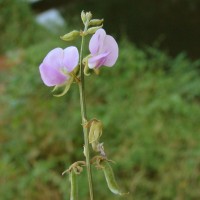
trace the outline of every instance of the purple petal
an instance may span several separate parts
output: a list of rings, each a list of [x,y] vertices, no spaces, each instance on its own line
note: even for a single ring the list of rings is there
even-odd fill
[[[50,66],[52,66],[50,67],[58,70],[62,68],[63,67],[62,65],[63,53],[63,49],[59,48],[54,48],[56,49],[51,50],[44,59],[43,62],[45,65]]]
[[[56,69],[57,68],[52,67],[52,65],[47,65],[44,63],[42,63],[39,68],[41,77],[45,85],[49,86],[49,87],[51,86],[60,85],[64,83],[68,78],[69,77],[65,75]]]
[[[110,67],[114,65],[118,57],[118,51],[119,51],[117,42],[115,40],[112,36],[108,35],[107,34],[104,41],[103,52],[109,52],[109,54],[106,58],[105,63],[104,61],[104,65]]]
[[[93,54],[101,53],[101,50],[103,46],[105,37],[106,37],[106,33],[104,29],[98,29],[94,35],[92,37],[89,44],[89,49],[92,55]]]
[[[93,56],[88,59],[88,66],[90,69],[97,68],[105,64],[103,63],[106,61],[107,57],[109,54],[109,52],[105,52],[107,53],[98,54],[100,55]]]
[[[79,57],[78,49],[76,47],[72,46],[64,49],[64,54],[62,63],[62,67],[64,67],[68,70],[66,71],[69,72],[73,71],[74,68],[78,65]]]

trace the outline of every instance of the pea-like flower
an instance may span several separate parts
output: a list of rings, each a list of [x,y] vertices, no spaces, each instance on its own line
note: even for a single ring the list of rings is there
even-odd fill
[[[108,35],[106,35],[106,33],[104,29],[100,29],[96,31],[96,32],[92,37],[89,44],[90,56],[88,60],[88,67],[91,68],[89,69],[98,68],[102,66],[112,67],[115,63],[118,57],[118,45],[114,38],[112,36]]]
[[[45,85],[49,86],[54,86],[61,85],[68,82],[67,81],[71,78],[70,77],[69,73],[73,71],[78,64],[79,59],[79,55],[78,50],[76,47],[72,46],[64,49],[60,48],[56,48],[50,51],[44,59],[40,66],[39,67],[40,74],[43,81]]]

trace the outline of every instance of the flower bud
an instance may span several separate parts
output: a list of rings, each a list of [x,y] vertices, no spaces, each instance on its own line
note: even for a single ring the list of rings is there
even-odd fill
[[[82,11],[81,14],[81,18],[83,22],[83,24],[85,24],[87,20],[86,19],[86,15],[84,11]]]
[[[90,19],[89,26],[98,26],[102,24],[104,20],[105,19],[92,19],[91,21]]]
[[[86,20],[90,21],[92,18],[92,13],[90,12],[86,12]]]
[[[92,27],[87,30],[87,34],[93,34],[99,29],[103,27],[103,25],[100,26]]]
[[[102,134],[103,124],[102,125],[101,121],[94,119],[91,123],[89,134],[89,143],[92,143],[98,141]]]
[[[59,37],[63,40],[66,41],[71,41],[79,37],[80,36],[80,32],[76,30],[74,30],[68,33],[63,36]]]

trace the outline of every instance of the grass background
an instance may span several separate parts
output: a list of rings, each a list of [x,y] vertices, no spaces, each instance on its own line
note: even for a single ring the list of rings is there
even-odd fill
[[[127,197],[118,197],[111,194],[106,185],[102,172],[93,168],[96,199],[101,200],[119,199],[138,200],[198,200],[200,196],[200,127],[199,123],[200,115],[200,60],[192,61],[182,52],[175,57],[171,57],[156,47],[148,46],[141,50],[124,38],[119,42],[120,52],[119,58],[114,68],[102,68],[99,76],[90,76],[86,78],[86,94],[88,114],[89,118],[95,117],[102,120],[105,129],[102,137],[108,157],[117,163],[112,165],[119,184],[124,191],[131,192]],[[80,123],[81,123],[78,88],[76,84],[73,85],[67,95],[61,98],[52,97],[51,89],[44,86],[40,78],[38,67],[46,54],[53,48],[59,46],[64,47],[68,44],[59,40],[56,35],[51,35],[33,23],[24,33],[28,39],[19,43],[10,51],[11,47],[6,49],[6,41],[10,42],[9,38],[2,43],[5,47],[1,52],[6,52],[11,67],[0,71],[0,102],[1,106],[0,119],[0,195],[3,200],[15,199],[42,200],[50,199],[54,200],[69,199],[70,184],[67,176],[61,176],[62,172],[73,162],[84,159],[82,152],[83,138]],[[88,199],[88,192],[85,170],[79,177],[79,195],[82,200]],[[31,35],[32,26],[37,26],[39,34]],[[29,36],[33,39],[31,43]],[[10,25],[6,24],[5,28]]]

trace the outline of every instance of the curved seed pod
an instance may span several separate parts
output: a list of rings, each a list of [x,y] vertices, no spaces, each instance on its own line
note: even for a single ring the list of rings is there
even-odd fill
[[[78,200],[78,189],[77,180],[77,176],[74,171],[75,170],[72,170],[69,175],[70,179],[71,187],[70,200]]]
[[[107,160],[103,160],[100,165],[101,165],[102,168],[105,176],[108,187],[112,193],[119,195],[124,195],[128,193],[125,193],[121,192],[121,191],[115,179],[115,177],[112,169],[108,161]]]

